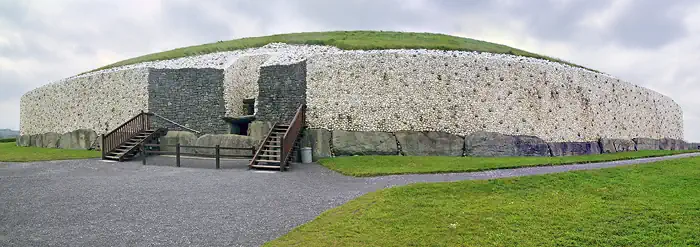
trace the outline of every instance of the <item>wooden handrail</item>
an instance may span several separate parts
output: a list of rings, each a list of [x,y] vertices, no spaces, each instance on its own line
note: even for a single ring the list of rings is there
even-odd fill
[[[150,128],[151,124],[149,115],[141,111],[141,112],[127,121],[120,125],[116,128],[110,132],[102,135],[102,155],[104,159],[107,154],[113,151],[118,148],[121,144],[132,138],[142,131]]]
[[[106,134],[104,135],[107,136],[108,136],[115,132],[126,125],[127,124],[139,117],[145,112],[141,111],[142,112],[133,117],[122,124]]]
[[[304,115],[305,105],[301,104],[298,108],[292,120],[289,125],[289,127],[285,133],[282,140],[281,149],[280,170],[284,170],[285,168],[290,154],[302,128],[304,123]]]

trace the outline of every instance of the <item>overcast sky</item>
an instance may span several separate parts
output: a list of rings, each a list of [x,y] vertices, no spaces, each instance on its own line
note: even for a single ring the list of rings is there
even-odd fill
[[[383,0],[161,0],[0,0],[0,128],[19,129],[19,101],[22,94],[47,83],[124,59],[185,46],[246,37],[292,32],[338,30],[388,30],[444,33],[504,44],[529,51],[556,57],[611,74],[622,79],[657,91],[672,98],[684,108],[685,140],[700,141],[700,114],[700,13],[700,1],[692,0]]]

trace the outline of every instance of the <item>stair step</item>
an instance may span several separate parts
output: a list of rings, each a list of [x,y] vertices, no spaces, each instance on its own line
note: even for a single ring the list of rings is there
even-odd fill
[[[259,155],[259,157],[271,157],[278,158],[281,156],[279,155],[264,154],[260,154],[262,155]]]
[[[252,165],[253,168],[257,168],[274,169],[278,169],[280,168],[279,164],[278,166],[268,165]]]
[[[262,150],[262,152],[273,153],[279,153],[282,151],[280,150]]]
[[[267,160],[259,159],[257,160],[256,161],[256,162],[260,162],[273,163],[280,163],[280,161],[278,160]]]
[[[119,157],[117,156],[110,155],[106,155],[105,158],[108,159],[115,160],[119,160]]]
[[[285,124],[278,124],[274,126],[279,127],[287,127],[287,128],[291,125]]]

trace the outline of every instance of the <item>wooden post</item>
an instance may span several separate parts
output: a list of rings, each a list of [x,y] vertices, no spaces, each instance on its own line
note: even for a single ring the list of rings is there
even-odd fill
[[[101,139],[102,143],[99,145],[101,145],[100,147],[102,155],[102,159],[104,160],[106,155],[105,150],[105,135],[103,134],[101,134]]]
[[[180,144],[179,141],[176,145],[176,165],[177,167],[181,167],[180,160]]]
[[[146,154],[145,144],[143,143],[141,143],[140,148],[141,148],[142,156],[143,156],[142,159],[142,164],[145,165],[146,165],[146,160],[147,152]]]
[[[216,165],[216,169],[220,169],[220,145],[217,144],[215,147],[215,153]]]

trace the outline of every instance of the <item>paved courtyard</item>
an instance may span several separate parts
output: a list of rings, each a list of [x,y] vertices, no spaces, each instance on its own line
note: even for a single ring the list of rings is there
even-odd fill
[[[80,160],[25,163],[0,163],[0,246],[42,246],[47,245],[70,246],[151,246],[257,246],[282,235],[297,226],[313,219],[320,213],[368,192],[387,187],[418,182],[454,181],[472,179],[484,179],[541,174],[574,170],[593,169],[700,155],[695,153],[667,157],[591,164],[511,169],[469,173],[388,176],[371,178],[356,178],[344,176],[315,164],[297,164],[289,172],[261,171],[247,170],[246,161],[227,160],[222,162],[223,170],[203,169],[215,167],[212,160],[190,159],[183,161],[183,168],[173,167],[174,161],[168,157],[155,157],[148,160],[151,165],[143,166],[140,161],[118,163],[95,160]]]

